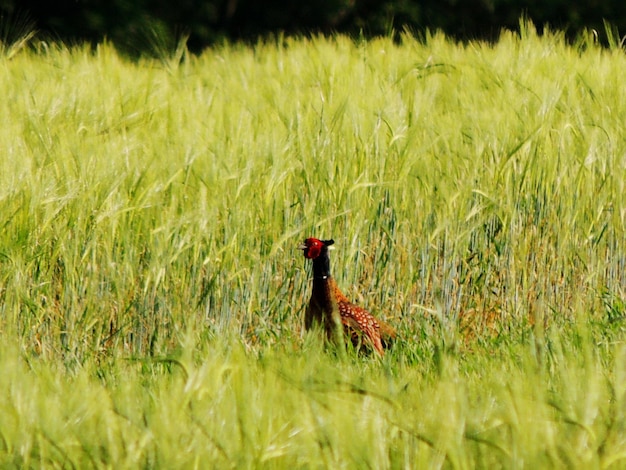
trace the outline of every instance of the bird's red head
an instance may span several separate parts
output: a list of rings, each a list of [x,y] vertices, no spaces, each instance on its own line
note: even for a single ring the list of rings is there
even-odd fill
[[[314,238],[308,238],[303,242],[305,243],[299,247],[304,251],[304,256],[309,259],[313,259],[317,258],[325,247],[329,247],[334,244],[334,240],[331,239],[327,240],[321,240]]]

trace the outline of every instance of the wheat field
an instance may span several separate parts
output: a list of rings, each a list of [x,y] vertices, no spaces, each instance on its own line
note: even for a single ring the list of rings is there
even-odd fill
[[[126,60],[110,45],[68,47],[30,40],[30,46],[0,48],[0,116],[0,214],[0,466],[13,468],[624,468],[626,460],[625,236],[626,119],[625,54],[618,42],[601,49],[591,32],[568,44],[560,32],[537,34],[531,24],[522,22],[518,33],[504,32],[496,43],[456,43],[438,33],[366,40],[343,37],[273,38],[252,45],[222,43],[195,57],[180,47],[158,50],[158,59]],[[336,239],[332,271],[346,295],[399,329],[399,339],[383,359],[353,355],[341,358],[303,330],[303,315],[310,291],[310,268],[296,247],[308,236]]]

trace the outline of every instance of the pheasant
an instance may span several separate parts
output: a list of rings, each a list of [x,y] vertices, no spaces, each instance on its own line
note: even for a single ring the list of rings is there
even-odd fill
[[[395,329],[381,320],[377,319],[366,310],[350,302],[348,298],[342,293],[330,273],[329,249],[333,249],[334,240],[321,240],[314,238],[307,238],[301,248],[304,252],[305,258],[313,260],[313,284],[311,298],[305,314],[305,328],[309,330],[317,325],[321,325],[330,341],[343,341],[343,335],[348,335],[356,348],[366,344],[382,356],[384,352],[383,347],[396,337]]]

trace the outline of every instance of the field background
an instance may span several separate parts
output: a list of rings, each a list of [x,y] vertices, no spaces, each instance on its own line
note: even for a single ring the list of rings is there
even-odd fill
[[[626,121],[625,55],[619,44],[600,49],[591,33],[568,45],[559,32],[539,36],[524,23],[519,34],[503,33],[498,43],[455,43],[440,35],[356,41],[345,37],[271,40],[252,47],[227,43],[196,56],[155,42],[161,60],[126,61],[110,46],[66,48],[40,42],[25,50],[3,47],[0,62],[0,214],[0,463],[3,467],[118,468],[500,468],[621,468],[626,462],[626,350],[624,346]],[[336,239],[332,271],[347,295],[398,328],[400,339],[384,359],[351,356],[339,358],[301,330],[309,291],[309,268],[297,247],[308,235]]]

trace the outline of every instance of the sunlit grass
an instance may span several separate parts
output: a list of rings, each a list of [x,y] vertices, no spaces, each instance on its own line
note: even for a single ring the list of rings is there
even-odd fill
[[[504,33],[497,44],[455,44],[436,33],[419,41],[406,36],[400,45],[386,39],[357,42],[344,38],[278,39],[250,47],[223,44],[196,57],[185,54],[181,43],[161,60],[125,61],[106,43],[95,50],[35,45],[0,62],[0,111],[5,123],[0,129],[0,331],[5,345],[0,352],[0,460],[6,466],[219,467],[555,467],[623,465],[624,443],[624,185],[626,154],[623,73],[626,61],[621,48],[599,49],[590,37],[568,46],[559,33],[539,36],[526,24],[521,34]],[[308,268],[297,246],[305,236],[334,237],[333,272],[346,294],[398,328],[401,338],[383,360],[355,356],[341,359],[302,333],[303,309],[309,294]]]
[[[432,360],[412,367],[399,365],[397,356],[379,365],[338,361],[313,345],[292,353],[266,351],[260,358],[250,354],[234,341],[213,341],[195,360],[187,355],[176,360],[120,358],[97,368],[94,363],[71,373],[37,360],[11,357],[17,351],[3,349],[1,433],[2,465],[30,466],[36,462],[67,467],[110,466],[202,467],[207,464],[223,467],[269,467],[320,466],[377,467],[537,467],[606,467],[623,461],[624,357],[618,357],[614,369],[603,370],[591,355],[553,337],[550,342],[552,350],[545,369],[538,368],[532,356],[519,347],[495,361],[486,357],[459,358],[443,356],[436,369]]]

